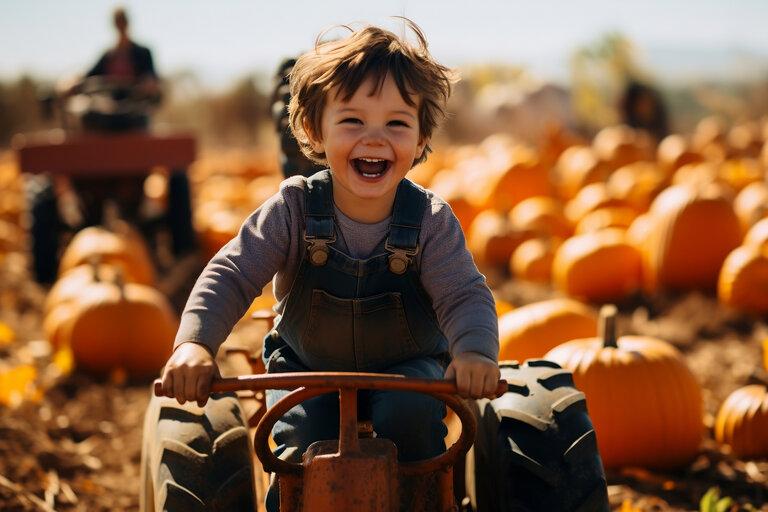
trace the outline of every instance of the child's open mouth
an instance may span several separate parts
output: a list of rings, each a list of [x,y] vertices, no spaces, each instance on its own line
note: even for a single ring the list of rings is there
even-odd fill
[[[371,158],[364,157],[362,158],[358,158],[352,159],[352,164],[355,170],[363,177],[369,179],[377,179],[386,173],[391,166],[391,162],[385,159]]]

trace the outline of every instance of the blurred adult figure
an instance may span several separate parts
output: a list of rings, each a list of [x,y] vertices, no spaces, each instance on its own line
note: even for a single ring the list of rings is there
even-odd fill
[[[286,58],[279,64],[273,79],[273,85],[270,103],[273,120],[280,144],[280,163],[283,174],[285,178],[296,175],[310,176],[324,167],[309,160],[301,151],[298,144],[289,127],[288,105],[290,101],[290,73],[296,61],[296,58]]]
[[[117,40],[115,46],[105,51],[92,68],[86,73],[86,77],[92,77],[97,76],[126,83],[130,83],[141,90],[144,95],[153,96],[160,96],[160,83],[154,65],[153,57],[149,48],[140,45],[131,39],[129,33],[129,20],[126,12],[123,8],[119,7],[113,11],[112,18],[113,24],[117,33]]]
[[[651,134],[658,142],[669,134],[669,127],[667,110],[661,95],[657,89],[634,78],[630,78],[620,99],[619,108],[623,123],[631,127],[644,130]]]

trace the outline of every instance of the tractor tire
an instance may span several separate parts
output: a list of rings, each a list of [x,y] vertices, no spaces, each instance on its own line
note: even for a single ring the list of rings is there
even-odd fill
[[[172,251],[175,256],[179,256],[196,249],[196,239],[192,219],[192,208],[190,186],[188,177],[185,171],[176,171],[170,174],[168,184],[168,207],[166,215],[168,229],[170,233],[172,244]]]
[[[57,276],[59,260],[59,240],[63,225],[59,214],[56,194],[53,183],[47,176],[37,175],[30,178],[26,187],[27,203],[29,207],[30,229],[30,248],[32,255],[32,269],[34,278],[38,283],[45,284],[53,283]]]
[[[212,395],[203,409],[190,402],[181,405],[174,399],[163,397],[153,397],[148,407],[144,423],[141,469],[140,511],[145,512],[209,512],[256,510],[251,445],[242,410],[236,395],[229,393]]]
[[[479,400],[472,402],[478,425],[476,442],[466,457],[465,477],[466,488],[473,510],[480,512],[531,512],[544,511],[577,512],[609,511],[606,482],[593,428],[587,410],[584,394],[575,389],[571,373],[550,360],[527,360],[523,365],[512,362],[501,362],[501,376],[509,382],[509,391],[495,400]]]

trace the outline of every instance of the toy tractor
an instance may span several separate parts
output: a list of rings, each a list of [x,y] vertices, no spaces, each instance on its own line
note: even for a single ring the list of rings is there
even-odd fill
[[[583,393],[574,388],[571,373],[548,360],[529,360],[522,364],[510,362],[501,363],[502,379],[496,400],[461,400],[452,381],[429,381],[382,374],[330,373],[265,374],[259,350],[224,344],[217,359],[223,372],[243,377],[216,379],[210,401],[202,409],[192,402],[181,405],[173,399],[155,396],[148,407],[143,431],[141,511],[253,510],[264,512],[264,499],[271,472],[279,479],[280,511],[374,511],[443,512],[457,510],[483,512],[530,511],[609,511],[605,478]],[[391,389],[428,393],[445,402],[453,412],[446,419],[449,429],[448,440],[456,440],[448,450],[434,459],[411,463],[398,463],[394,443],[374,436],[370,421],[358,421],[357,389]],[[292,407],[309,398],[328,392],[340,393],[340,438],[315,443],[304,453],[302,465],[278,459],[269,448],[271,426]],[[263,391],[267,389],[294,389],[267,411]]]
[[[27,189],[34,277],[40,282],[51,283],[56,277],[62,234],[102,222],[106,203],[110,201],[115,204],[120,216],[135,225],[146,234],[164,223],[170,233],[173,254],[180,255],[194,247],[190,194],[186,168],[196,157],[196,140],[188,135],[161,135],[148,132],[150,112],[160,99],[156,96],[146,96],[131,83],[90,76],[76,87],[77,94],[60,97],[50,96],[44,103],[49,114],[58,112],[62,128],[42,133],[17,135],[13,143],[21,171],[30,174]],[[141,210],[144,197],[144,180],[157,166],[168,170],[168,198],[166,212],[148,220]],[[75,215],[62,215],[61,192],[67,188],[75,194],[77,206]]]

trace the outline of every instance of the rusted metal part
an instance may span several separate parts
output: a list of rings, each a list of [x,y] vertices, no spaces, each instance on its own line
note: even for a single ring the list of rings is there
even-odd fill
[[[185,169],[195,160],[197,147],[194,137],[185,135],[160,136],[141,132],[130,132],[117,134],[101,135],[92,134],[54,138],[44,138],[29,136],[23,136],[15,139],[14,146],[17,151],[20,167],[23,172],[38,173],[43,172],[76,176],[80,175],[127,174],[147,174],[152,166],[164,166],[174,169]]]
[[[277,389],[291,390],[303,387],[314,387],[338,389],[343,388],[398,391],[410,391],[431,394],[459,394],[455,381],[449,380],[441,380],[408,378],[402,375],[370,373],[320,372],[291,372],[275,374],[249,375],[230,378],[215,379],[211,387],[211,392],[225,392],[246,389],[256,390]],[[507,391],[507,384],[506,380],[500,380],[496,389],[496,396],[502,396]],[[155,383],[155,393],[160,396],[160,382],[158,379]]]
[[[303,463],[304,468],[302,502],[306,511],[310,509],[314,512],[337,512],[342,510],[374,512],[391,512],[399,510],[398,480],[397,475],[397,452],[393,443],[385,439],[361,439],[357,451],[344,454],[336,441],[320,441],[312,444],[304,454]]]
[[[452,466],[465,455],[475,438],[476,424],[471,411],[458,395],[455,382],[446,380],[411,379],[400,375],[328,372],[253,375],[214,380],[212,392],[276,389],[292,390],[265,413],[259,422],[254,437],[254,449],[265,470],[276,473],[279,480],[282,511],[336,512],[340,510],[356,510],[378,512],[398,510],[400,505],[398,481],[429,477],[436,485],[433,493],[416,493],[410,506],[416,511],[438,510],[446,512],[459,510],[454,499]],[[456,414],[463,428],[456,442],[441,455],[427,460],[397,464],[397,449],[391,441],[384,439],[359,438],[360,427],[357,416],[357,389],[410,391],[426,393],[443,401]],[[323,441],[315,443],[306,451],[302,465],[285,461],[275,456],[268,443],[272,426],[291,408],[310,398],[332,392],[340,395],[340,432],[338,441]],[[496,391],[499,396],[507,390],[507,382],[501,380]],[[155,381],[155,394],[160,393],[160,382]]]

